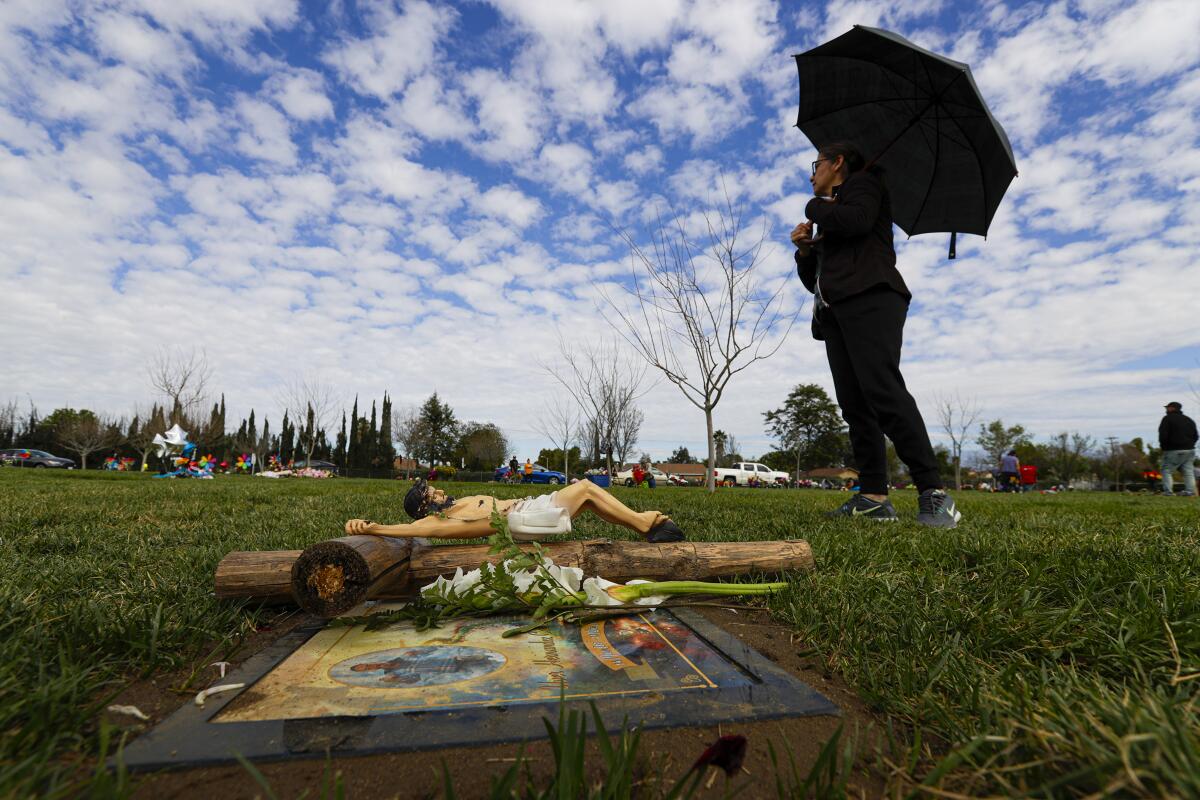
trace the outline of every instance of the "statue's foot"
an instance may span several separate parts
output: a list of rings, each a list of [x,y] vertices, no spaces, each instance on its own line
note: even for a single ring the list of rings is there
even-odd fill
[[[665,543],[681,541],[685,540],[685,536],[681,529],[670,519],[665,519],[650,530],[647,535],[647,541],[651,543]]]

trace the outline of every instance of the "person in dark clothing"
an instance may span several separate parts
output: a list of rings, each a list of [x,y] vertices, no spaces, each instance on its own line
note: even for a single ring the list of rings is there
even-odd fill
[[[889,500],[885,435],[891,439],[920,492],[917,522],[934,527],[954,527],[962,516],[940,481],[936,460],[923,419],[900,373],[902,334],[911,295],[896,267],[891,204],[880,171],[866,168],[861,154],[848,143],[833,143],[820,147],[811,178],[815,196],[805,207],[807,220],[792,231],[797,271],[805,287],[814,294],[813,337],[824,341],[839,406],[849,427],[849,437],[860,475],[860,491],[830,516],[860,516],[877,520],[895,520],[897,514]]]
[[[1161,464],[1163,495],[1173,495],[1173,473],[1177,470],[1182,470],[1185,488],[1182,494],[1192,496],[1196,495],[1196,480],[1194,468],[1195,448],[1198,437],[1196,422],[1182,413],[1182,405],[1177,402],[1170,402],[1165,407],[1166,413],[1159,426],[1159,444],[1162,451],[1162,460]]]

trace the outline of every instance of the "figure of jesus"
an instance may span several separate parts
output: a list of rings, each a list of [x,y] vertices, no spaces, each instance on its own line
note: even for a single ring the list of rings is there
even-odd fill
[[[405,496],[404,509],[414,522],[401,524],[377,524],[363,519],[351,519],[345,525],[346,533],[352,535],[365,534],[385,536],[464,539],[487,537],[493,533],[490,520],[493,510],[506,517],[514,541],[530,541],[570,531],[570,520],[587,509],[608,522],[630,529],[652,543],[682,541],[685,537],[680,528],[664,514],[658,511],[637,512],[626,506],[610,493],[588,481],[581,481],[553,493],[526,498],[504,500],[485,495],[474,495],[457,499],[447,496],[443,490],[419,478]]]

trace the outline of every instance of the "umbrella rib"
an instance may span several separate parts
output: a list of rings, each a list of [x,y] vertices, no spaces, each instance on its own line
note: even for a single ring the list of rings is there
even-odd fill
[[[876,105],[880,103],[893,103],[900,102],[905,103],[909,102],[909,98],[878,98],[844,105],[805,119],[804,123],[810,123],[831,115],[853,108],[865,105]],[[800,127],[798,123],[796,127]]]
[[[881,70],[890,90],[899,98],[903,88],[897,85],[900,76],[896,75],[892,70],[888,69]],[[911,110],[915,111],[917,107],[916,88],[915,83],[911,81],[906,81],[914,88],[914,95],[911,105]]]
[[[986,230],[990,225],[990,219],[988,215],[988,186],[985,177],[985,173],[984,166],[977,147],[972,146],[968,148],[974,156],[978,167],[983,198],[983,204],[985,236],[986,236]],[[949,118],[955,125],[963,136],[970,143],[970,138],[967,134],[953,117]]]
[[[913,228],[917,227],[936,180],[938,169],[938,161],[940,154],[940,106],[935,102],[932,106],[934,112],[935,128],[933,155],[933,167],[922,202],[912,222]]]
[[[960,146],[968,149],[972,146],[969,140],[963,141],[958,138],[949,131],[942,132],[938,127],[938,133],[941,137],[950,141]],[[927,120],[921,120],[919,127],[925,129],[934,126]],[[943,116],[942,119],[950,120],[954,118],[947,116]]]

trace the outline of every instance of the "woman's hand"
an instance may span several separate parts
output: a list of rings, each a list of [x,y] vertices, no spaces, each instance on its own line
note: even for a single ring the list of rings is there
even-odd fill
[[[357,535],[364,534],[368,528],[374,524],[370,520],[352,519],[345,522],[345,532],[350,535]]]
[[[800,251],[801,255],[807,255],[813,242],[812,236],[813,226],[812,222],[802,222],[793,229],[790,235],[791,240],[796,248]]]

